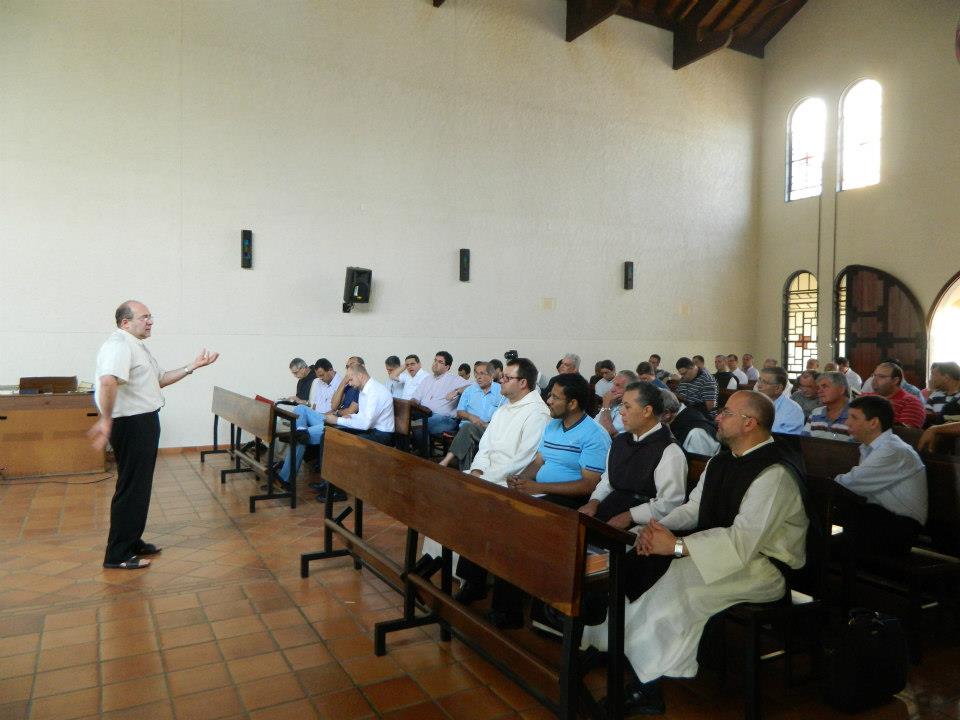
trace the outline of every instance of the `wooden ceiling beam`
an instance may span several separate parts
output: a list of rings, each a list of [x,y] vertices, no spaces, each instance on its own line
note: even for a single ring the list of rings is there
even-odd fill
[[[700,27],[700,22],[725,0],[699,0],[684,17],[674,32],[673,55],[673,69],[678,70],[724,47],[729,43],[732,36],[732,31],[720,32],[711,32]]]
[[[438,8],[443,4],[445,0],[433,0],[433,7]]]
[[[571,42],[616,13],[620,7],[620,0],[567,0],[566,27],[566,41]]]

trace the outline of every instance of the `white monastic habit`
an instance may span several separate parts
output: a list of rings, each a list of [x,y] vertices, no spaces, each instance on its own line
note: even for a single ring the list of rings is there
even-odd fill
[[[782,574],[766,557],[773,557],[793,568],[802,567],[805,561],[805,536],[808,522],[796,480],[788,469],[778,464],[765,469],[748,488],[732,527],[715,528],[687,535],[684,539],[689,555],[672,561],[668,570],[649,590],[625,607],[625,653],[642,683],[663,677],[695,677],[698,669],[696,655],[703,628],[710,617],[739,602],[771,602],[783,596],[786,587]],[[663,525],[674,531],[690,530],[697,527],[705,470],[689,500],[661,520]],[[606,625],[585,627],[582,646],[606,650]],[[749,453],[773,440],[769,440],[752,448]]]

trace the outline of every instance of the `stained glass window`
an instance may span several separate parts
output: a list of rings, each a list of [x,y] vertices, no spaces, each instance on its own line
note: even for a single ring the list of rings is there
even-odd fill
[[[826,104],[818,98],[807,98],[799,103],[793,110],[790,116],[788,133],[787,194],[788,201],[820,195],[822,190],[822,171],[826,117]]]
[[[808,359],[817,357],[817,311],[818,289],[816,277],[811,272],[800,271],[790,277],[785,286],[783,308],[784,306],[784,368],[790,376],[796,376],[804,370]]]

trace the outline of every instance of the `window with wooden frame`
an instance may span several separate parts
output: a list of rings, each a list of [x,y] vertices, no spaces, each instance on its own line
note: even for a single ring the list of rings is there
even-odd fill
[[[818,288],[816,276],[806,271],[798,271],[789,277],[784,287],[783,308],[783,367],[792,378],[805,370],[807,360],[817,357],[817,318]]]

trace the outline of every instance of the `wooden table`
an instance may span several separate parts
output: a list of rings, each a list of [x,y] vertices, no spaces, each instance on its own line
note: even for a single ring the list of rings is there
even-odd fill
[[[0,467],[5,477],[12,478],[31,476],[94,473],[105,472],[105,451],[96,451],[85,434],[100,416],[91,394],[83,393],[0,396]]]

